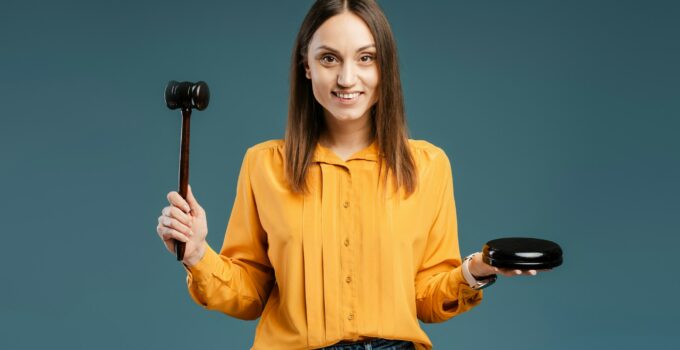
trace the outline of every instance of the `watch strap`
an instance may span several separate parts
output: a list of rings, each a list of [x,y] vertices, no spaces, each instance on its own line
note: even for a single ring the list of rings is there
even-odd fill
[[[476,252],[469,255],[465,258],[463,262],[462,269],[463,275],[466,281],[471,288],[476,290],[485,288],[491,285],[496,281],[497,275],[495,274],[487,276],[484,276],[478,279],[473,276],[469,270],[469,266],[470,262],[475,255],[481,252]]]

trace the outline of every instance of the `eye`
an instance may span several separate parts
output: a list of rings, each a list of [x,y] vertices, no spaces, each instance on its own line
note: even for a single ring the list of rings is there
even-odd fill
[[[331,64],[336,62],[337,61],[335,57],[331,55],[325,55],[320,58],[321,63],[326,64]]]
[[[363,63],[369,63],[374,61],[375,59],[376,58],[372,55],[364,55],[360,57],[360,61]]]

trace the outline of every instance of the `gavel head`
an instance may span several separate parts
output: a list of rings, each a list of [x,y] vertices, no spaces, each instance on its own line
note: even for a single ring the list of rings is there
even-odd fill
[[[173,109],[181,108],[184,109],[190,109],[194,108],[199,110],[203,110],[208,106],[210,94],[207,84],[205,82],[201,81],[194,83],[185,81],[183,82],[178,82],[173,80],[168,83],[165,92],[165,100],[168,108]]]

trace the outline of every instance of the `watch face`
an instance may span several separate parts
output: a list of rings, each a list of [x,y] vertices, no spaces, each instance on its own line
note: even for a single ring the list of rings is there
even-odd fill
[[[486,279],[478,282],[478,287],[475,289],[483,289],[491,285],[496,282],[497,276],[495,275],[491,275]]]
[[[495,280],[491,280],[493,281],[490,281],[486,283],[479,288],[480,290],[485,288],[491,285],[495,282]]]

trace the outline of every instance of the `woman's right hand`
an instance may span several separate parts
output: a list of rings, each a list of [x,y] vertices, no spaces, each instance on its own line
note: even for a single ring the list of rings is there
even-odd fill
[[[174,247],[174,241],[177,240],[185,243],[184,259],[181,261],[188,266],[193,266],[202,258],[205,253],[205,245],[207,233],[207,219],[205,211],[198,203],[193,195],[190,184],[188,187],[187,200],[184,200],[178,192],[174,191],[168,193],[167,198],[170,205],[162,209],[161,215],[158,219],[157,233],[164,242],[166,247],[169,252],[176,255]]]

